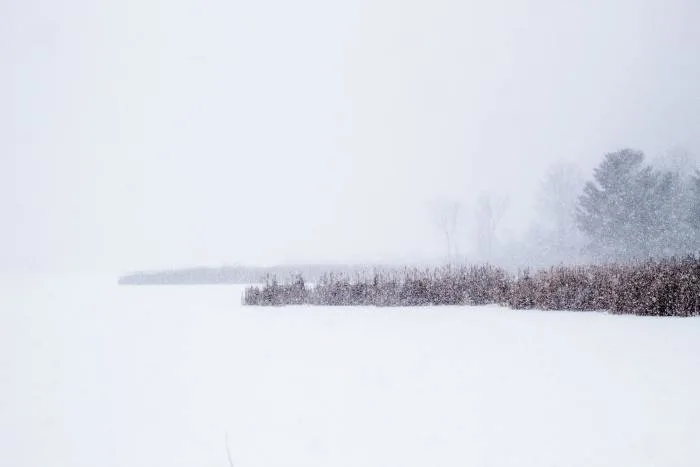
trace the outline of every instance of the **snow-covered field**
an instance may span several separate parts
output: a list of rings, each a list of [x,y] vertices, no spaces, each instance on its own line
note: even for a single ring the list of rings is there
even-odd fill
[[[241,287],[214,286],[122,288],[96,280],[7,283],[0,288],[0,465],[11,467],[207,466],[227,467],[226,435],[235,467],[283,467],[612,466],[700,466],[700,320],[623,317],[598,314],[508,311],[496,307],[411,309],[241,308]]]

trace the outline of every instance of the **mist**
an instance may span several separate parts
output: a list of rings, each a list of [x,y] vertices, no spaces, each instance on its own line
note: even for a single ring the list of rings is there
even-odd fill
[[[700,11],[699,0],[357,0],[338,2],[315,0],[0,0],[0,467],[265,466],[352,467],[545,467],[699,465],[700,375]]]
[[[575,165],[585,181],[607,153],[626,148],[642,149],[650,161],[679,148],[694,156],[700,153],[700,63],[697,59],[699,5],[693,1],[597,1],[395,2],[268,2],[34,1],[0,3],[0,126],[0,203],[5,227],[0,234],[0,263],[3,271],[87,272],[200,265],[323,262],[398,262],[443,259],[446,254],[444,235],[436,220],[439,207],[458,202],[465,214],[455,241],[461,256],[479,259],[473,214],[486,194],[509,200],[496,231],[501,245],[526,241],[533,227],[544,223],[538,193],[549,171],[561,164]]]

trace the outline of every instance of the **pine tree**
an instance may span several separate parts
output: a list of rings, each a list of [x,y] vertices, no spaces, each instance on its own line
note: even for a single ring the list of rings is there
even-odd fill
[[[664,208],[670,195],[671,179],[644,164],[644,153],[626,148],[625,150],[607,154],[602,162],[594,171],[594,180],[586,184],[577,209],[577,224],[588,239],[587,251],[599,260],[628,260],[648,257],[657,252],[656,248],[664,234]]]
[[[689,183],[690,184],[689,195],[689,206],[687,212],[687,216],[688,223],[692,228],[697,239],[700,235],[700,170],[696,170]],[[697,249],[697,244],[695,246]]]

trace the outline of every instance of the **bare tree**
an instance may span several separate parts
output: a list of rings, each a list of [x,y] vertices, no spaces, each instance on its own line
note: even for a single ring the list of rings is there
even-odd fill
[[[509,205],[509,199],[507,195],[490,193],[484,192],[477,199],[475,212],[476,218],[477,240],[477,247],[480,255],[487,260],[492,260],[493,249],[496,239],[497,228],[506,212]]]
[[[677,174],[684,178],[688,178],[697,170],[700,165],[700,159],[694,154],[685,148],[680,146],[675,146],[662,155],[655,158],[651,161],[651,165],[655,168],[660,170]]]
[[[564,260],[565,256],[577,253],[581,246],[581,235],[576,224],[576,211],[579,197],[582,193],[585,182],[578,166],[570,163],[558,163],[550,168],[544,178],[537,197],[537,207],[540,215],[537,221],[539,229],[546,238],[545,240],[557,261]]]
[[[458,235],[459,221],[462,210],[462,204],[458,201],[450,200],[452,201],[444,201],[437,203],[434,208],[435,218],[435,224],[440,231],[444,239],[446,248],[446,262],[452,262],[459,258]]]

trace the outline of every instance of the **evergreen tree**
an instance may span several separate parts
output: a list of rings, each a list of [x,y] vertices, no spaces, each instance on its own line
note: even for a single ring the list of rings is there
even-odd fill
[[[694,185],[693,178],[686,173],[673,171],[665,173],[662,182],[668,185],[664,191],[665,196],[663,200],[664,204],[662,211],[663,216],[659,220],[663,221],[663,235],[661,235],[660,242],[656,247],[664,256],[683,256],[697,251],[700,238],[700,225],[693,225],[693,211],[695,204]]]
[[[687,216],[688,223],[693,229],[696,236],[700,234],[700,171],[696,170],[689,182],[690,187],[689,190],[689,206],[687,212]]]
[[[664,235],[664,209],[670,197],[672,182],[671,178],[644,165],[644,153],[626,148],[625,150],[607,154],[602,162],[594,171],[594,180],[586,183],[583,194],[580,198],[577,213],[578,226],[588,239],[587,252],[601,260],[626,260],[648,257],[654,254]]]

